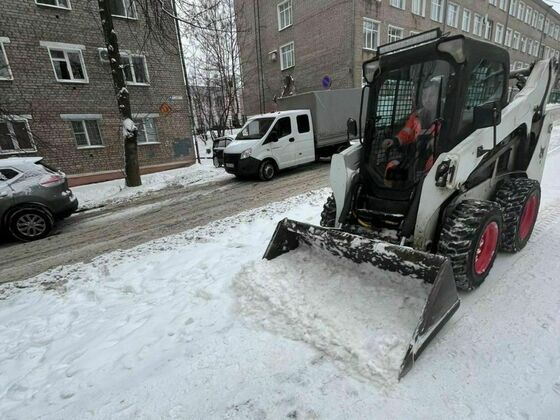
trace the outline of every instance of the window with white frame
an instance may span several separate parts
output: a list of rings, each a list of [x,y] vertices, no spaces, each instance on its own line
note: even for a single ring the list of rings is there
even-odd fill
[[[389,4],[394,7],[405,10],[405,0],[389,0]]]
[[[535,10],[533,10],[531,21],[531,27],[532,25],[535,29],[537,26],[538,16],[538,12]]]
[[[75,119],[70,121],[71,123],[77,146],[79,148],[102,147],[103,143],[97,119]]]
[[[411,7],[411,12],[414,14],[421,16],[425,16],[425,0],[412,0]]]
[[[469,32],[470,31],[471,21],[471,11],[467,9],[463,9],[463,13],[461,29],[465,32]]]
[[[457,28],[458,27],[459,15],[459,5],[449,2],[447,8],[447,24],[451,27]]]
[[[388,25],[388,43],[394,42],[399,40],[403,38],[404,36],[404,30],[401,28],[390,25]]]
[[[544,21],[544,16],[543,14],[539,14],[538,19],[538,26],[537,26],[540,31],[544,30],[543,29]]]
[[[497,22],[496,29],[494,38],[494,42],[502,45],[504,32],[504,27],[502,24],[498,23]]]
[[[35,0],[36,4],[46,6],[59,8],[66,9],[71,9],[69,0]]]
[[[137,19],[137,13],[135,4],[135,0],[109,0],[110,4],[111,12],[112,16],[131,19]]]
[[[54,43],[42,43],[42,45],[47,46],[54,72],[57,81],[62,82],[88,83],[88,78],[82,52],[83,46],[73,46],[70,44],[61,44],[58,46]]]
[[[280,53],[281,71],[295,66],[295,60],[294,41],[284,45],[280,47]]]
[[[364,18],[363,23],[363,48],[369,50],[376,50],[379,45],[379,23],[370,19]]]
[[[529,25],[530,25],[531,21],[532,13],[532,9],[531,7],[527,5],[526,7],[525,14],[524,22]]]
[[[483,25],[483,21],[482,16],[479,15],[475,13],[474,16],[473,30],[473,34],[478,36],[482,36]]]
[[[533,44],[533,51],[532,55],[536,57],[540,56],[539,55],[540,44],[539,42],[535,40]]]
[[[500,9],[505,11],[506,9],[506,0],[499,0],[499,7]]]
[[[556,40],[560,40],[560,25],[556,25],[554,33],[554,37]]]
[[[512,48],[517,50],[519,49],[520,37],[520,33],[516,31],[513,33],[512,40]]]
[[[150,85],[146,58],[144,55],[136,54],[130,54],[126,52],[121,52],[121,63],[125,77],[126,83],[132,85]]]
[[[519,1],[517,13],[517,17],[518,19],[523,21],[525,13],[525,8],[526,6],[524,2],[523,1]]]
[[[511,28],[507,28],[506,30],[505,37],[504,45],[508,47],[511,47],[512,35],[512,30]]]
[[[520,39],[520,50],[524,53],[526,52],[527,46],[527,40],[526,36],[522,35]]]
[[[146,117],[142,118],[132,118],[138,130],[137,133],[137,144],[148,144],[159,143],[158,139],[157,130],[155,122],[155,118],[151,117]]]
[[[549,34],[551,25],[550,24],[550,19],[546,18],[544,24],[544,32],[547,34]]]
[[[517,10],[517,0],[510,0],[509,14],[512,16],[516,16]]]
[[[487,39],[491,39],[492,34],[493,30],[494,21],[489,19],[488,18],[485,22],[484,38]]]
[[[292,25],[293,23],[293,13],[292,0],[286,0],[285,2],[279,3],[277,7],[278,21],[278,30],[280,31]]]
[[[431,0],[431,19],[438,22],[443,22],[443,0]]]
[[[0,80],[13,80],[13,76],[11,70],[6,52],[5,44],[7,44],[10,42],[9,38],[4,37],[0,37]]]
[[[526,49],[527,54],[531,55],[532,54],[533,44],[533,40],[529,38],[528,37],[527,44],[527,51]]]
[[[497,5],[497,0],[489,0],[489,4],[495,6]]]
[[[0,154],[5,154],[29,151],[36,151],[27,118],[22,116],[11,116],[8,118],[0,118]]]

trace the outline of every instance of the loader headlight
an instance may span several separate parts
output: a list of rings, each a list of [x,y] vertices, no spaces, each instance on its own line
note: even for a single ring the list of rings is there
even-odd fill
[[[252,148],[249,148],[247,149],[241,153],[240,158],[241,159],[245,159],[251,156],[252,152]]]

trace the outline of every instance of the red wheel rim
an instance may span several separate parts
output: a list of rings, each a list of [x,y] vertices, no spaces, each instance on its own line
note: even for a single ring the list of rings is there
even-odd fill
[[[521,218],[520,222],[519,231],[519,239],[523,241],[527,238],[530,233],[536,219],[538,209],[539,201],[537,195],[532,195],[525,204]]]
[[[474,268],[477,275],[480,275],[486,272],[491,262],[496,250],[499,236],[499,228],[497,223],[493,221],[487,225],[480,239],[478,246],[477,246],[474,264]]]

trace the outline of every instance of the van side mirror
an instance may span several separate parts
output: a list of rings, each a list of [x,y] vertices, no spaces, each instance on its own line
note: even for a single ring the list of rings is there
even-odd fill
[[[477,129],[495,126],[501,124],[501,105],[497,102],[491,102],[475,107],[473,111],[473,121],[474,129]]]
[[[278,135],[276,131],[274,130],[272,130],[267,137],[266,143],[273,142],[278,142]]]
[[[357,136],[357,124],[355,120],[351,118],[348,118],[347,123],[347,134],[348,138]]]

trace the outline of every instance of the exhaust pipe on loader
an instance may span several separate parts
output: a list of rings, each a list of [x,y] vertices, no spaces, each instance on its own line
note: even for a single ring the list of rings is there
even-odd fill
[[[278,225],[263,257],[270,260],[297,248],[301,242],[309,246],[323,249],[336,256],[347,258],[356,263],[368,263],[383,270],[394,272],[420,280],[432,285],[420,318],[401,363],[398,379],[402,378],[412,367],[419,356],[432,339],[457,310],[460,304],[451,265],[447,258],[442,256],[418,251],[408,247],[391,244],[383,241],[367,238],[337,229],[320,227],[287,219],[283,219]]]

